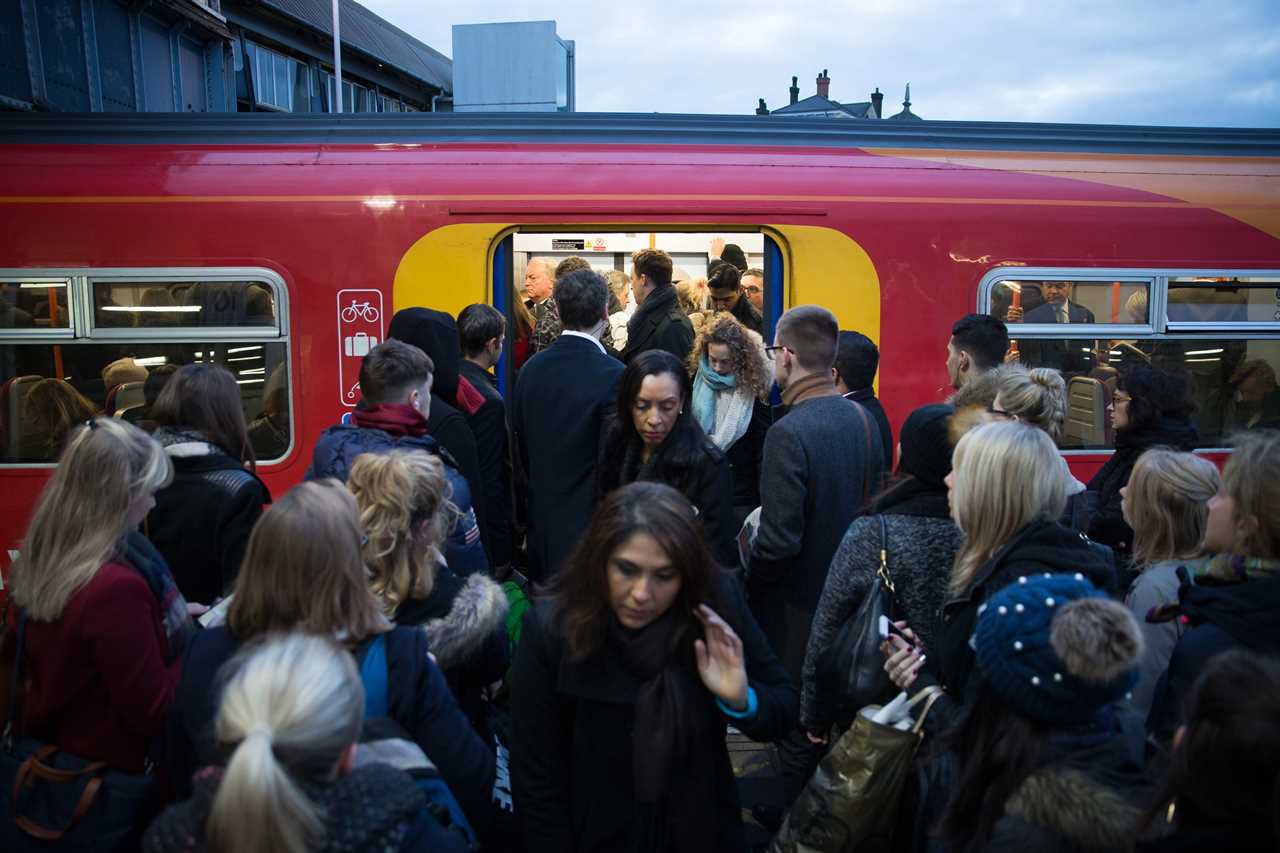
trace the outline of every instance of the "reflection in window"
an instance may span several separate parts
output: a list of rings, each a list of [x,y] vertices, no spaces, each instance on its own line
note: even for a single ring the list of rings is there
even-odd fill
[[[67,281],[55,281],[13,281],[0,283],[0,328],[9,329],[30,328],[34,329],[49,328],[67,329],[72,324],[67,306]]]
[[[996,281],[991,294],[991,315],[1009,323],[1066,324],[1136,324],[1145,325],[1149,323],[1149,284],[1136,281],[1090,282],[1045,279],[1039,280],[1011,280]]]
[[[272,326],[276,323],[275,300],[270,286],[257,282],[112,282],[93,282],[94,322],[95,328],[179,328],[253,326]]]
[[[0,344],[0,463],[54,462],[71,427],[95,415],[120,417],[147,428],[150,410],[168,374],[181,365],[198,362],[223,364],[236,376],[255,454],[261,462],[281,458],[289,446],[290,430],[285,342],[252,343],[222,342],[199,343],[22,343]]]
[[[1280,323],[1280,279],[1256,277],[1216,278],[1200,278],[1184,277],[1170,279],[1168,294],[1168,318],[1171,323],[1188,322],[1237,323]]]
[[[1280,340],[1193,339],[1087,340],[1020,340],[1017,357],[1030,367],[1051,367],[1061,371],[1068,387],[1068,415],[1063,447],[1096,450],[1113,446],[1114,438],[1107,409],[1111,402],[1119,375],[1136,364],[1187,376],[1197,410],[1194,418],[1202,447],[1225,447],[1232,432],[1258,428],[1280,428]]]

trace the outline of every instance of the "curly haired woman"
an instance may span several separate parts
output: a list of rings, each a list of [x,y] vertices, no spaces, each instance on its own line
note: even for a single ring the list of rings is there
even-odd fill
[[[765,404],[770,388],[771,378],[761,339],[728,313],[721,312],[714,315],[697,336],[688,359],[688,368],[693,381],[692,406],[694,416],[710,438],[726,455],[732,470],[734,488],[733,509],[735,525],[739,526],[748,514],[760,504],[759,477],[765,434],[771,422],[771,412]]]

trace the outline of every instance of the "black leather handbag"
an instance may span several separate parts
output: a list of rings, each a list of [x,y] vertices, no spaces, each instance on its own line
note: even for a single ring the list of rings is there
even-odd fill
[[[816,684],[819,695],[831,701],[835,710],[834,719],[841,729],[847,729],[860,709],[870,704],[881,704],[894,696],[897,692],[884,669],[884,659],[879,649],[882,639],[879,632],[879,620],[882,615],[892,621],[895,617],[895,590],[888,571],[887,558],[887,526],[883,516],[877,516],[880,528],[880,560],[874,581],[851,619],[844,624],[834,641],[818,659],[816,669]]]
[[[111,851],[135,849],[147,822],[159,806],[157,780],[153,773],[131,774],[108,768],[103,762],[85,760],[37,739],[16,735],[19,688],[25,686],[20,676],[27,614],[19,609],[12,658],[4,654],[4,664],[13,666],[8,679],[7,714],[0,743],[0,849],[9,851]]]

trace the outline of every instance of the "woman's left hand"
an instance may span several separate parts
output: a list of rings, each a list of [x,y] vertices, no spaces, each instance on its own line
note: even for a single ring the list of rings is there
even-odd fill
[[[695,651],[699,675],[707,689],[726,705],[736,711],[744,711],[747,707],[747,676],[745,668],[742,642],[730,626],[713,610],[705,605],[700,605],[693,611],[704,628],[704,638],[695,640]]]

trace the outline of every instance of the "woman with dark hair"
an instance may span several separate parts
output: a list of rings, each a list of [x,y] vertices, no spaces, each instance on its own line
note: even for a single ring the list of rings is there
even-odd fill
[[[1220,655],[1199,676],[1187,700],[1185,723],[1177,730],[1165,780],[1146,821],[1147,827],[1171,824],[1173,830],[1137,847],[1145,851],[1274,851],[1280,847],[1280,661],[1237,649]]]
[[[634,357],[622,375],[616,409],[603,429],[602,452],[597,471],[597,491],[601,495],[638,480],[662,482],[675,488],[688,498],[699,516],[713,555],[722,565],[736,565],[732,508],[733,491],[732,476],[724,452],[710,440],[691,411],[691,383],[681,361],[664,350],[647,350]]]
[[[97,407],[69,383],[61,379],[42,379],[32,384],[23,402],[23,413],[30,426],[30,438],[24,436],[20,455],[23,460],[38,460],[57,459],[67,438],[73,428],[98,415]]]
[[[951,472],[951,446],[948,436],[948,420],[955,410],[947,404],[932,404],[913,411],[902,427],[897,479],[873,501],[869,513],[853,521],[833,558],[814,618],[805,656],[801,701],[801,724],[815,741],[826,741],[833,723],[847,727],[856,709],[843,708],[845,697],[827,695],[817,680],[818,662],[837,637],[842,626],[852,618],[877,579],[883,553],[888,576],[894,587],[898,616],[909,623],[926,648],[936,648],[938,614],[946,599],[952,565],[960,546],[961,532],[950,516],[945,479]]]
[[[237,574],[253,526],[271,499],[267,486],[256,476],[256,461],[243,412],[239,387],[231,371],[218,364],[199,363],[182,366],[166,383],[149,414],[158,427],[153,434],[173,463],[175,474],[172,484],[156,493],[156,505],[147,518],[146,533],[167,561],[181,592],[189,601],[210,604],[228,592]]]
[[[716,313],[697,335],[686,366],[693,378],[692,409],[695,418],[714,444],[725,452],[733,478],[733,528],[740,528],[743,521],[760,503],[759,482],[764,439],[772,418],[766,402],[772,382],[761,339],[728,313]]]
[[[1195,446],[1199,435],[1190,419],[1195,407],[1189,396],[1188,382],[1185,377],[1154,368],[1135,367],[1120,375],[1111,403],[1107,408],[1115,433],[1115,453],[1087,484],[1091,505],[1085,532],[1094,541],[1110,546],[1115,551],[1117,566],[1122,572],[1127,569],[1131,558],[1133,531],[1124,518],[1120,490],[1127,484],[1134,465],[1143,452],[1152,447],[1163,446],[1190,452]]]
[[[957,772],[935,832],[934,848],[953,853],[984,851],[1119,851],[1131,849],[1144,797],[1142,733],[1121,702],[1134,683],[1143,640],[1133,617],[1123,605],[1110,600],[1078,573],[1024,577],[992,596],[977,622],[973,643],[981,680],[976,702],[968,706],[958,726],[944,737],[943,746],[955,754]]]
[[[599,507],[584,538],[554,582],[550,594],[526,614],[511,683],[514,736],[511,757],[513,791],[522,811],[528,853],[599,853],[618,850],[738,852],[746,848],[737,791],[725,743],[727,723],[760,742],[778,739],[795,726],[796,692],[730,578],[713,565],[689,502],[671,487],[655,483],[634,483],[611,493]]]

